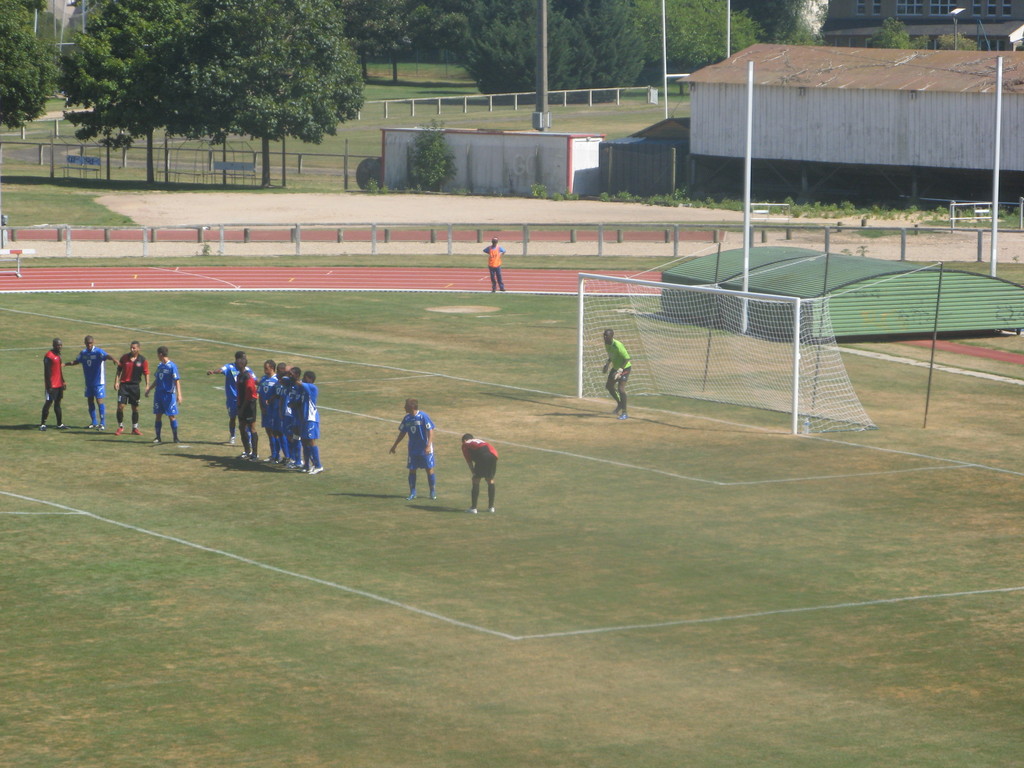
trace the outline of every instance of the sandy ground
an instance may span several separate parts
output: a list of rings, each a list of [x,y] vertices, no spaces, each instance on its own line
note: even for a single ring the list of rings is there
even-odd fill
[[[144,225],[257,224],[370,224],[523,224],[532,223],[601,224],[638,222],[697,223],[741,222],[743,217],[738,213],[718,210],[582,200],[572,201],[554,201],[531,198],[393,194],[374,195],[359,193],[320,194],[260,193],[156,193],[101,196],[97,202]]]

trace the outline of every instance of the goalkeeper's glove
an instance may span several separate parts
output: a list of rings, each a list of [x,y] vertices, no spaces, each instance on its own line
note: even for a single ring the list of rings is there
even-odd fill
[[[623,373],[623,369],[621,368],[617,368],[614,376],[615,380],[617,380],[621,379]]]

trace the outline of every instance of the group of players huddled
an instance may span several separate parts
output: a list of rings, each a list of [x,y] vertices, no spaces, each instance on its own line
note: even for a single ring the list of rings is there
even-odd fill
[[[247,364],[246,353],[238,351],[233,362],[206,373],[225,375],[226,404],[229,416],[229,444],[235,445],[237,422],[240,428],[243,447],[242,460],[261,461],[258,451],[260,426],[266,431],[270,454],[262,461],[275,463],[313,475],[324,471],[319,454],[319,416],[317,408],[318,392],[315,373],[270,360],[264,362],[264,376],[258,382]],[[174,443],[179,443],[178,414],[182,398],[180,374],[165,345],[157,348],[158,364],[151,384],[149,363],[141,354],[140,342],[132,340],[129,351],[118,360],[114,388],[117,393],[117,436],[125,432],[124,414],[126,405],[131,409],[131,434],[140,436],[139,405],[141,397],[153,394],[155,444],[163,443],[162,416],[168,415]],[[63,371],[66,366],[82,365],[90,419],[87,429],[106,430],[105,385],[105,363],[115,359],[96,345],[93,336],[85,336],[83,349],[73,361],[65,364],[61,356],[63,344],[60,338],[53,338],[51,349],[44,355],[43,366],[45,398],[41,414],[39,430],[46,431],[49,414],[52,408],[59,430],[70,429],[63,423],[62,402],[67,385]]]
[[[237,351],[233,362],[208,371],[206,375],[223,374],[225,378],[226,405],[229,417],[229,445],[236,443],[236,428],[240,432],[243,451],[240,458],[260,462],[258,416],[267,436],[270,454],[261,460],[315,475],[324,471],[319,452],[320,423],[317,405],[318,397],[315,372],[268,359],[263,363],[263,376],[257,381],[244,352]]]

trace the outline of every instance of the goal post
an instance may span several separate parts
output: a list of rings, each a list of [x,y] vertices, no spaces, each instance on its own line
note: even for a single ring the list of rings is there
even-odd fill
[[[832,331],[827,297],[814,299],[742,292],[710,286],[695,286],[581,273],[578,280],[577,397],[601,397],[605,392],[603,329],[612,328],[629,351],[634,363],[629,382],[630,396],[669,395],[751,407],[788,414],[792,433],[875,429],[852,387]]]

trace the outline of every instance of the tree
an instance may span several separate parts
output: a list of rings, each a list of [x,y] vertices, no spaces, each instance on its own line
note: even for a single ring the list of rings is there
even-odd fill
[[[454,176],[456,168],[454,152],[448,144],[441,124],[434,120],[430,125],[424,128],[414,141],[410,163],[410,178],[415,187],[430,191],[441,191],[444,184]]]
[[[411,0],[410,25],[409,25],[413,48],[421,50],[428,49],[440,49],[452,51],[458,50],[470,33],[468,16],[472,5],[471,0]]]
[[[292,137],[311,143],[320,143],[325,135],[335,135],[339,122],[355,118],[362,105],[362,84],[356,59],[345,36],[340,5],[330,0],[196,0],[204,25],[190,38],[186,53],[185,79],[191,107],[187,117],[187,136],[212,135],[216,141],[224,141],[229,133],[248,135],[261,140],[263,185],[270,185],[270,142]]]
[[[46,100],[56,89],[57,69],[52,48],[33,36],[30,14],[22,0],[0,0],[0,124],[17,129],[45,112]]]
[[[172,126],[183,128],[189,119],[183,112],[189,103],[178,77],[185,65],[183,54],[189,36],[198,23],[194,7],[188,0],[119,0],[103,5],[100,11],[91,13],[88,34],[78,34],[73,52],[65,59],[61,85],[68,107],[79,106],[85,109],[66,112],[67,117],[77,128],[75,134],[81,141],[100,137],[105,146],[130,146],[134,139],[145,138],[147,153],[147,181],[154,182],[154,134],[157,129]]]
[[[812,44],[820,38],[819,32],[822,19],[827,10],[827,3],[821,3],[814,0],[730,0],[733,12],[744,12],[762,28],[762,42],[804,44]]]
[[[633,84],[642,64],[639,39],[633,30],[626,0],[550,0],[548,11],[548,84],[555,90]],[[470,29],[478,30],[467,40],[464,50],[466,66],[483,93],[533,91],[536,81],[536,0],[478,0],[470,16]]]
[[[388,55],[392,62],[392,79],[398,81],[397,56],[399,51],[409,48],[412,44],[411,29],[412,9],[410,0],[341,0],[346,22],[346,33],[360,60],[363,78],[368,79],[367,61],[370,56]]]
[[[888,18],[883,21],[881,28],[867,40],[867,47],[876,48],[909,49],[910,45],[910,36],[904,23],[894,18]]]
[[[666,0],[667,51],[671,69],[676,72],[691,72],[726,58],[726,23],[725,4],[718,0]],[[657,62],[660,72],[662,55],[661,0],[637,0],[635,4],[635,23],[641,34],[645,59],[651,63]],[[760,30],[747,14],[734,12],[732,16],[731,45],[733,51],[740,50],[758,41]]]

